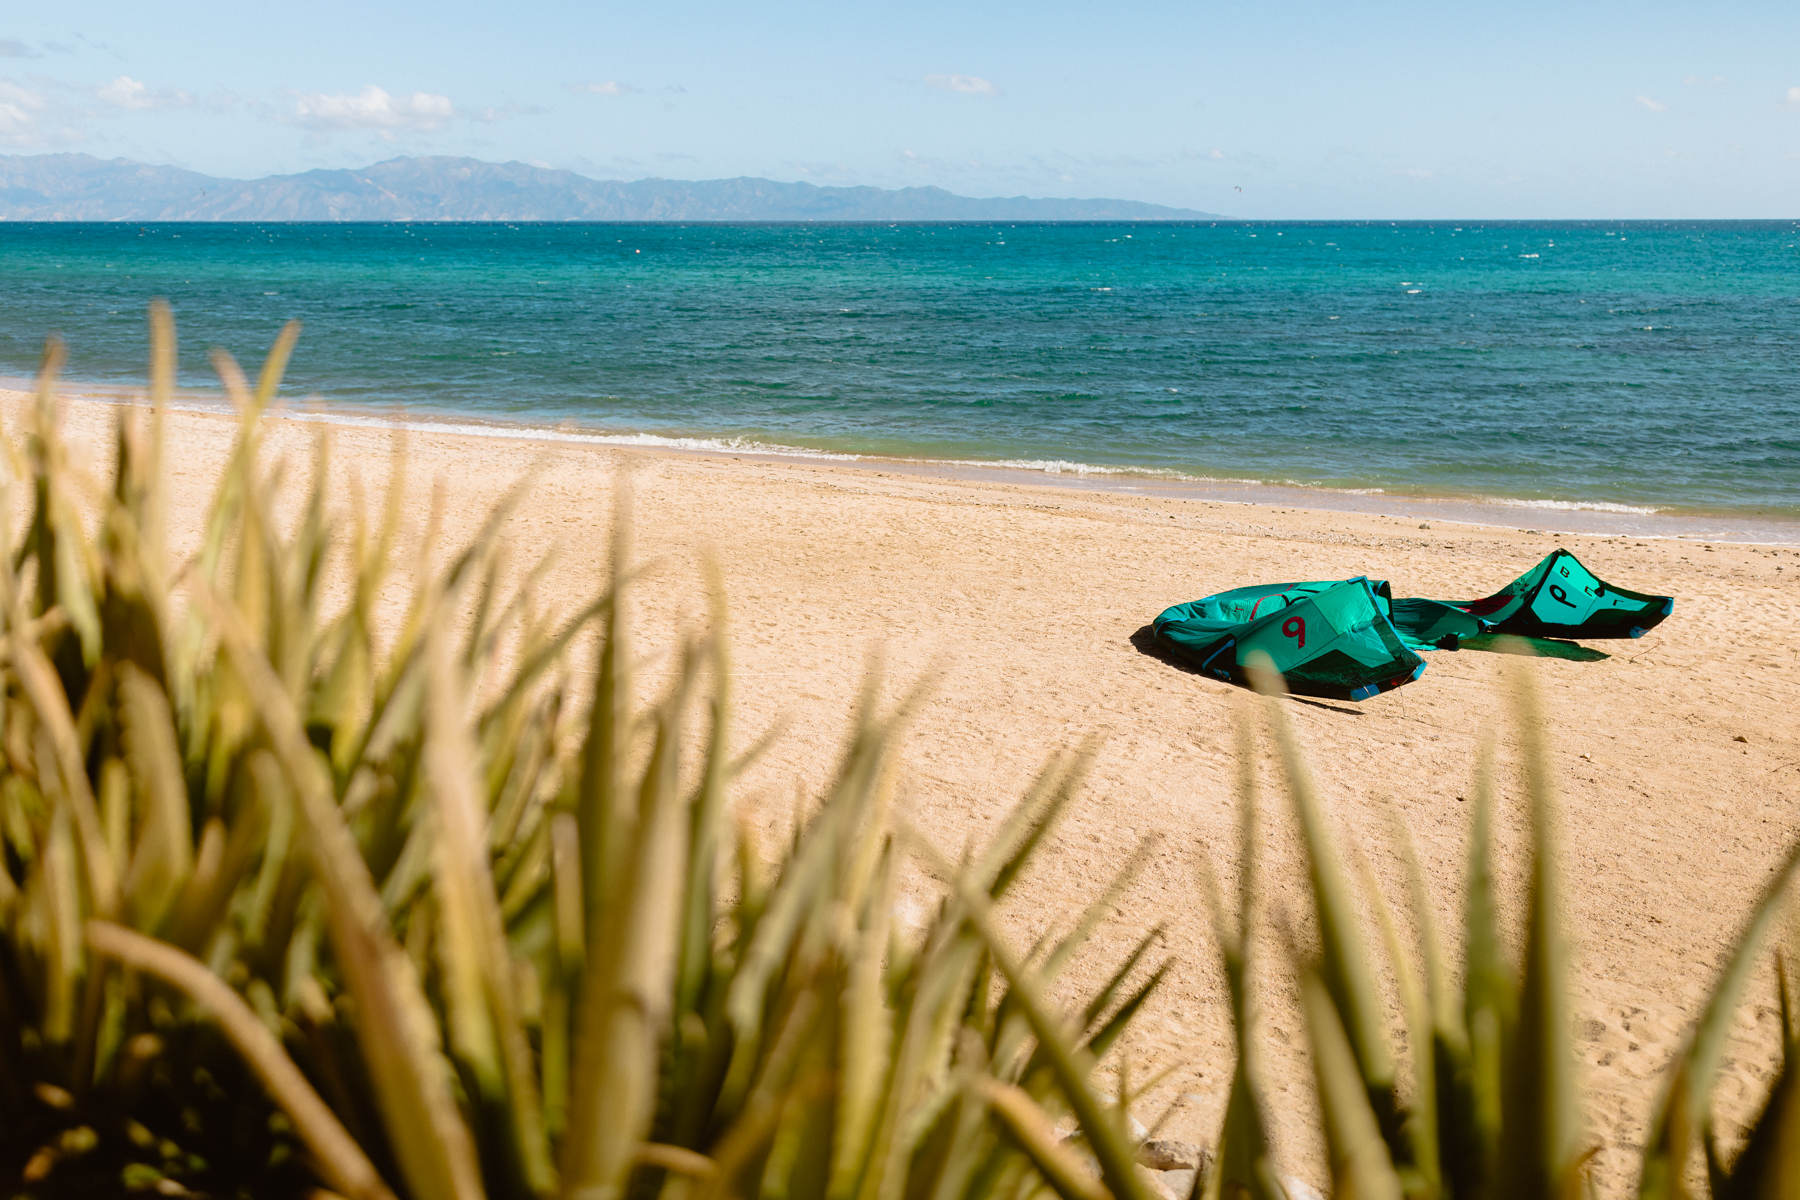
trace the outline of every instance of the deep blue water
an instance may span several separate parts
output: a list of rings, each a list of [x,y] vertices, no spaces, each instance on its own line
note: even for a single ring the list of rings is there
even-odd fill
[[[911,457],[1068,463],[1438,495],[1478,495],[1800,516],[1800,222],[1382,223],[1151,225],[0,225],[0,374],[29,374],[49,330],[68,340],[70,377],[102,383],[143,379],[145,302],[164,295],[177,312],[185,382],[210,383],[207,348],[221,345],[252,365],[286,318],[306,322],[287,390],[345,407],[402,405],[413,416],[574,424],[605,432],[712,438]]]

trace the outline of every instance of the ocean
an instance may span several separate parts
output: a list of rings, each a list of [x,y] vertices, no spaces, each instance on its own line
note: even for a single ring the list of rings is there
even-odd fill
[[[264,225],[0,224],[0,375],[29,376],[49,331],[67,340],[69,378],[102,386],[144,380],[146,302],[166,296],[177,314],[184,385],[210,385],[209,348],[224,347],[252,369],[285,319],[305,322],[286,392],[336,408],[479,426],[547,425],[614,439],[686,446],[992,464],[1085,479],[1247,481],[1362,495],[1480,500],[1571,511],[1684,514],[1782,524],[1800,520],[1800,222],[1464,222],[1341,223],[757,225]]]

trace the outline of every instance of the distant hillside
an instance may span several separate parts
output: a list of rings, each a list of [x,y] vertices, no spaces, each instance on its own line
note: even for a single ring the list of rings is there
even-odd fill
[[[358,170],[317,170],[251,180],[224,179],[176,168],[82,155],[0,156],[0,220],[177,221],[601,221],[1186,220],[1211,218],[1216,214],[1113,199],[970,198],[936,188],[825,187],[752,178],[693,181],[650,179],[626,182],[596,180],[568,171],[450,157],[395,158]]]

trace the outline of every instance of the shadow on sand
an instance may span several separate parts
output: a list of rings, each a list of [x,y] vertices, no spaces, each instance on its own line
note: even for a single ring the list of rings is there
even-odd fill
[[[1566,640],[1512,635],[1485,634],[1463,640],[1460,649],[1465,650],[1557,659],[1579,662],[1601,661],[1612,657],[1606,652]]]
[[[1170,653],[1155,642],[1152,625],[1145,625],[1130,635],[1129,642],[1139,653],[1157,660],[1185,673],[1216,683],[1222,682],[1212,676],[1198,670]],[[1346,715],[1359,716],[1365,715],[1364,710],[1318,699],[1289,694],[1284,698],[1293,703],[1311,706]]]

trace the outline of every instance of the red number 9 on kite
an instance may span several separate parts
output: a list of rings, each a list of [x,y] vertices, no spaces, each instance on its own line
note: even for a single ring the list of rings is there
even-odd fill
[[[1284,636],[1296,639],[1298,649],[1305,649],[1305,623],[1303,618],[1299,616],[1293,616],[1286,619],[1281,626],[1281,630]]]

